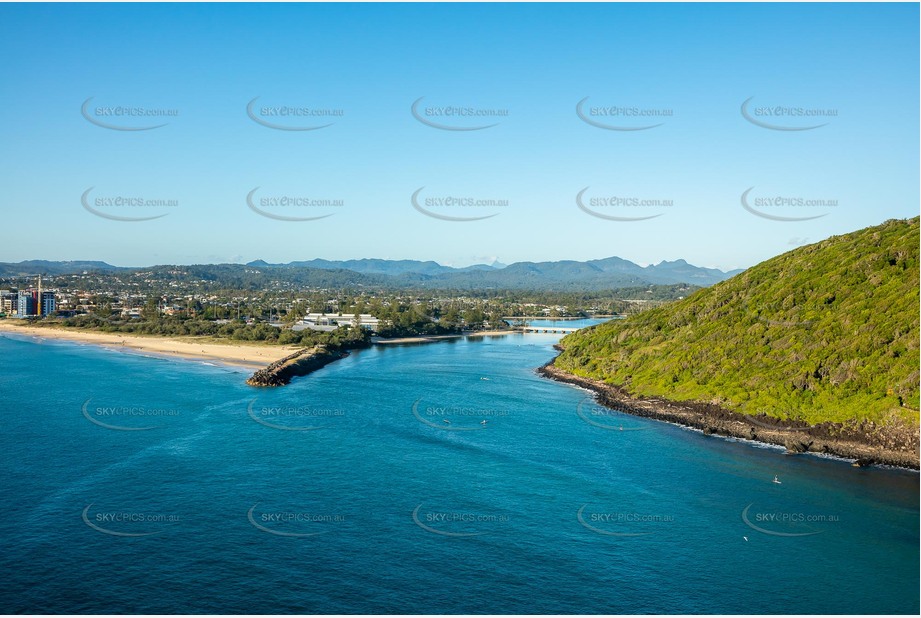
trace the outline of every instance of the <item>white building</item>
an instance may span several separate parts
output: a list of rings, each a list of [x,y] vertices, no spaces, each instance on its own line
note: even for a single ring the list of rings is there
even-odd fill
[[[370,314],[357,314],[351,313],[335,314],[317,313],[309,313],[300,321],[307,326],[331,326],[338,327],[355,325],[356,321],[359,326],[372,330],[377,330],[379,324],[379,320]]]

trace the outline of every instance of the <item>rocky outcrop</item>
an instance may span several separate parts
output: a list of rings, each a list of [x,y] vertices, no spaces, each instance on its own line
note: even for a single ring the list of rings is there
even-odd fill
[[[268,387],[282,386],[288,384],[295,377],[306,375],[332,362],[347,356],[347,352],[336,350],[329,350],[324,346],[319,346],[312,348],[305,348],[272,363],[263,369],[258,370],[245,382],[251,386]]]
[[[919,428],[895,423],[883,424],[866,421],[843,424],[828,422],[812,426],[798,422],[790,422],[767,416],[751,416],[729,410],[712,403],[670,401],[662,398],[630,396],[621,388],[597,380],[576,376],[558,368],[551,362],[537,369],[541,375],[559,381],[576,385],[593,391],[602,405],[633,415],[669,422],[697,429],[707,434],[746,439],[785,447],[789,453],[822,453],[855,460],[855,464],[861,467],[877,464],[919,469]]]

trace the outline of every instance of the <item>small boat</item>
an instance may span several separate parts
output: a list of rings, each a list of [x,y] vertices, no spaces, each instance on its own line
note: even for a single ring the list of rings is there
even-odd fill
[[[482,420],[480,424],[482,425],[486,425],[487,424],[487,420]]]
[[[479,379],[488,381],[491,379],[487,377],[482,377]]]
[[[446,419],[442,419],[444,424],[450,424],[450,420]]]
[[[776,484],[781,484],[781,482],[776,474],[772,482]]]

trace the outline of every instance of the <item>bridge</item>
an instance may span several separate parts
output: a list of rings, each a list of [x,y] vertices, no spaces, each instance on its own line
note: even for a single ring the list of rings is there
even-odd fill
[[[546,333],[565,334],[574,332],[581,329],[573,327],[540,326],[525,326],[517,328],[522,332],[527,333]]]

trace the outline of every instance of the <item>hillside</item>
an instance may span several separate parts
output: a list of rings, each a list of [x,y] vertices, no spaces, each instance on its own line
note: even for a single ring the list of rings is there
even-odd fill
[[[557,371],[614,385],[631,398],[661,397],[673,401],[700,402],[747,415],[764,415],[802,426],[828,424],[917,427],[919,402],[919,218],[907,220],[896,220],[790,251],[674,303],[629,318],[576,332],[560,341],[563,351],[553,364]]]

